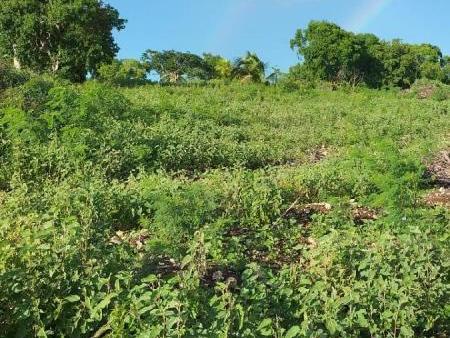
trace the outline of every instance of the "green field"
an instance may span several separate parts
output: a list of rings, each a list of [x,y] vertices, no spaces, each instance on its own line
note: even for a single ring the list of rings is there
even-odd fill
[[[166,87],[153,85],[118,90],[89,80],[84,85],[71,85],[37,76],[20,87],[1,92],[0,115],[0,337],[374,337],[448,337],[450,333],[450,236],[448,204],[431,206],[425,201],[427,194],[437,189],[425,169],[439,151],[450,147],[450,99],[418,99],[415,92],[358,89],[333,91],[325,86],[287,90],[282,87],[247,84]]]

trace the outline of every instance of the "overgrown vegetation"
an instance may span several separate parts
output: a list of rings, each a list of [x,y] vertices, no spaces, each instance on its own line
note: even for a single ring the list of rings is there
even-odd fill
[[[324,336],[446,336],[449,332],[448,210],[420,203],[427,186],[421,159],[441,147],[449,126],[449,100],[422,100],[413,95],[359,90],[351,92],[316,89],[288,92],[281,87],[258,85],[230,85],[198,87],[143,87],[119,90],[93,82],[75,86],[40,77],[4,92],[0,116],[1,153],[0,180],[0,336],[81,336],[210,337],[243,336],[313,337]]]
[[[382,41],[370,34],[352,34],[329,22],[311,22],[306,30],[299,30],[291,43],[303,61],[285,74],[275,67],[269,76],[266,64],[253,52],[231,62],[219,55],[147,50],[141,60],[113,60],[118,50],[110,31],[123,28],[125,22],[115,9],[97,0],[65,1],[7,0],[0,2],[0,294],[0,337],[446,337],[450,335],[449,192],[450,106],[449,61],[436,46]],[[150,83],[147,75],[156,72],[162,85]]]

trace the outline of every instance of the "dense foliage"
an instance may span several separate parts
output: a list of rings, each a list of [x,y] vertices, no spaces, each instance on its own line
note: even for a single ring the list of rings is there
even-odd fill
[[[179,52],[171,50],[161,52],[152,50],[148,50],[144,53],[143,60],[146,64],[149,71],[154,71],[159,75],[161,83],[170,83],[175,84],[192,79],[199,79],[206,80],[211,79],[215,71],[213,67],[201,57],[195,54],[187,52]]]
[[[303,59],[300,77],[325,80],[333,82],[347,82],[353,84],[363,83],[371,87],[392,86],[408,88],[419,78],[425,78],[447,82],[450,76],[449,72],[448,57],[443,57],[441,50],[437,47],[429,44],[416,45],[405,43],[397,39],[386,42],[371,34],[355,34],[344,30],[335,24],[321,21],[312,21],[305,30],[299,29],[291,42],[291,47],[296,50]]]
[[[30,76],[29,72],[19,70],[15,68],[8,62],[6,62],[0,59],[0,90],[2,90],[22,85],[29,80]]]
[[[254,53],[247,52],[245,56],[237,59],[236,58],[232,72],[232,76],[237,79],[246,80],[253,82],[263,82],[265,77],[265,71],[266,66],[260,58]]]
[[[232,77],[233,67],[231,61],[219,55],[209,54],[211,53],[204,53],[203,57],[205,61],[213,71],[213,79],[229,79]]]
[[[415,91],[404,93],[359,90],[352,92],[317,89],[287,90],[283,87],[256,85],[219,85],[199,87],[146,87],[115,89],[92,81],[82,85],[72,85],[44,77],[33,77],[30,81],[1,93],[0,123],[0,336],[11,337],[262,337],[377,337],[447,336],[450,332],[449,209],[429,207],[420,201],[428,188],[421,159],[448,145],[450,99],[420,99]],[[355,210],[375,211],[376,217],[356,218]]]
[[[436,46],[407,44],[399,40],[383,41],[371,34],[353,34],[327,22],[311,22],[306,30],[298,30],[291,44],[303,60],[286,74],[275,68],[267,75],[267,66],[256,54],[248,52],[233,62],[219,55],[147,50],[141,60],[114,60],[118,49],[111,32],[125,26],[117,11],[100,0],[1,0],[0,9],[0,337],[362,337],[445,337],[450,335],[450,238],[448,201],[432,202],[431,196],[446,197],[447,189],[435,191],[433,185],[450,179],[437,180],[424,165],[440,149],[449,149],[450,61]],[[358,85],[369,87],[398,87],[409,90],[373,91]],[[150,85],[149,75],[156,73],[162,85]]]
[[[115,43],[112,34],[112,29],[123,29],[125,21],[119,17],[117,10],[99,0],[1,0],[0,5],[0,51],[2,57],[6,56],[13,61],[17,68],[26,67],[38,72],[51,72],[71,80],[79,82],[84,81],[88,73],[95,73],[100,64],[112,61],[118,51],[118,47]]]
[[[180,52],[172,50],[168,51],[161,51],[147,50],[144,54],[142,59],[149,73],[154,72],[159,76],[160,83],[167,84],[180,84],[197,80],[211,80],[215,79],[226,80],[236,79],[245,82],[264,82],[265,78],[265,70],[266,66],[262,60],[254,53],[247,52],[245,56],[237,58],[233,63],[229,60],[218,55],[206,53],[202,57],[198,55],[188,52]]]
[[[312,86],[322,81],[330,82],[334,88],[341,86],[365,86],[370,88],[397,87],[404,89],[410,88],[418,80],[423,79],[450,84],[450,60],[448,56],[444,56],[439,48],[430,44],[407,44],[398,39],[384,41],[372,34],[355,34],[344,30],[338,25],[322,21],[312,21],[306,29],[298,29],[290,45],[299,55],[301,62],[293,67],[285,75],[275,66],[270,73],[267,66],[255,53],[248,52],[233,62],[219,55],[205,53],[201,56],[188,52],[181,52],[173,50],[163,51],[147,50],[143,55],[141,62],[134,60],[135,68],[146,69],[148,74],[158,76],[160,83],[167,84],[180,84],[221,80],[260,83],[273,84],[295,89],[302,85],[308,84]],[[145,76],[136,81],[136,76],[126,71],[126,64],[116,59],[111,65],[104,65],[97,78],[111,84],[120,85],[145,82]],[[101,72],[109,74],[104,76]]]
[[[105,64],[101,65],[97,72],[97,79],[108,84],[118,86],[133,86],[145,84],[147,81],[147,68],[145,64],[136,60],[132,59],[126,59],[122,60],[114,60],[110,63]]]

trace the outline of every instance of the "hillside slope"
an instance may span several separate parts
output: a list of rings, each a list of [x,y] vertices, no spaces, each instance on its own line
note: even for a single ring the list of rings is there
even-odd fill
[[[147,337],[371,337],[445,336],[450,334],[449,213],[446,203],[427,203],[427,196],[438,188],[427,170],[435,155],[449,148],[450,100],[418,99],[390,91],[331,91],[319,88],[287,93],[279,88],[254,85],[190,87],[167,87],[147,86],[130,89],[115,89],[92,82],[77,86],[58,83],[45,78],[34,78],[23,86],[2,93],[0,119],[0,336]]]

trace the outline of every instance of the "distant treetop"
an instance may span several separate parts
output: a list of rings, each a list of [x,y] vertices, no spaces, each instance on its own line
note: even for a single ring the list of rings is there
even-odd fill
[[[414,45],[405,43],[397,39],[387,42],[381,40],[373,34],[355,34],[344,30],[335,24],[324,21],[311,21],[306,29],[299,29],[291,41],[291,48],[297,52],[302,61],[300,69],[295,69],[305,78],[311,78],[329,81],[336,83],[343,82],[354,84],[364,83],[370,87],[390,86],[409,87],[419,78],[426,78],[434,80],[446,81],[450,78],[448,62],[448,58],[444,58],[440,49],[436,46],[429,44]]]

